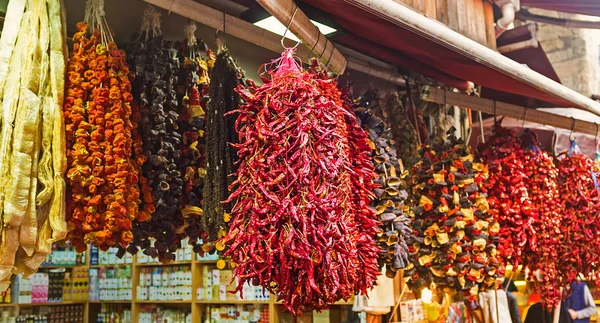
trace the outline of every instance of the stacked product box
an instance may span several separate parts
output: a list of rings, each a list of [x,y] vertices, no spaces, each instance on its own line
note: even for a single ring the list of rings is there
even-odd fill
[[[37,273],[30,276],[29,280],[31,281],[31,303],[45,303],[49,302],[48,296],[49,286],[49,277],[47,273]]]
[[[51,271],[47,273],[49,282],[48,289],[48,302],[63,302],[63,286],[65,278],[65,271],[63,270],[61,271]]]
[[[173,267],[156,267],[142,268],[140,271],[140,283],[137,289],[136,299],[141,300],[156,300],[160,301],[169,300],[192,300],[192,274],[190,266],[175,266]]]
[[[234,323],[269,323],[269,311],[268,306],[264,305],[221,305],[223,306],[211,307],[210,310],[210,322],[213,323],[227,322]]]
[[[153,323],[158,322],[181,323],[192,323],[192,317],[190,311],[185,309],[165,309],[160,307],[154,306],[149,306],[141,308],[139,315],[139,323]]]
[[[119,249],[115,248],[110,248],[106,251],[99,250],[96,246],[92,246],[90,250],[90,265],[128,265],[132,264],[133,257],[130,253],[126,253],[119,259],[118,253]]]
[[[242,295],[239,293],[234,293],[237,287],[237,280],[232,281],[233,275],[231,270],[225,270],[213,269],[211,270],[207,267],[203,267],[203,278],[202,287],[199,287],[197,291],[197,300],[217,300],[221,301],[238,300],[265,301],[265,302],[269,301],[269,292],[265,290],[262,286],[252,286],[248,284],[245,285],[242,290]]]
[[[89,294],[90,300],[98,301],[119,300],[132,300],[132,275],[131,266],[127,265],[122,267],[108,267],[96,269],[90,269],[90,289]]]
[[[77,253],[74,248],[72,248],[69,242],[66,242],[66,246],[61,248],[60,249],[57,245],[53,245],[53,249],[51,253],[47,256],[45,260],[41,265],[42,267],[47,266],[70,266],[81,265],[85,264],[85,252],[81,253]]]
[[[72,274],[72,296],[71,298],[73,302],[80,302],[88,300],[89,288],[89,271],[88,267],[82,267],[74,267]]]

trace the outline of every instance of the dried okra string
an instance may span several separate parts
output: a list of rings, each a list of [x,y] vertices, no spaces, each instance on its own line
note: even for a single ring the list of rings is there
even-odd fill
[[[224,51],[218,54],[210,75],[210,100],[207,106],[206,117],[206,140],[207,144],[206,159],[206,176],[204,188],[203,226],[208,233],[208,241],[216,241],[223,236],[227,229],[226,222],[231,210],[229,203],[223,203],[228,197],[228,187],[233,181],[229,175],[235,172],[234,163],[236,159],[235,148],[227,143],[237,144],[237,135],[234,128],[235,116],[228,113],[238,108],[240,99],[235,90],[240,83],[238,70],[233,61],[228,51]]]

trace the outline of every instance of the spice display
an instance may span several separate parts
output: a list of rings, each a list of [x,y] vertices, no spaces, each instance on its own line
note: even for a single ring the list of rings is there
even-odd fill
[[[12,273],[23,273],[27,276],[35,272],[51,250],[51,243],[64,238],[67,231],[64,202],[65,194],[65,183],[62,176],[65,172],[65,138],[62,117],[65,47],[63,29],[64,18],[61,13],[61,2],[57,0],[39,1],[12,1],[8,4],[7,13],[0,42],[0,97],[2,101],[2,116],[0,152],[0,194],[2,198],[0,205],[2,224],[0,228],[0,291],[5,291],[9,286]]]
[[[470,148],[451,134],[455,129],[450,129],[448,140],[442,143],[437,142],[424,147],[420,151],[422,158],[414,167],[411,182],[415,203],[412,227],[414,236],[409,240],[409,250],[411,254],[411,265],[405,269],[405,276],[409,277],[407,284],[414,290],[432,286],[445,293],[466,292],[469,300],[474,300],[479,292],[494,286],[501,264],[496,248],[496,244],[499,225],[493,218],[486,197],[486,188],[482,185],[487,179],[488,173],[486,165],[475,161]]]
[[[238,290],[247,282],[263,286],[276,295],[291,312],[299,314],[306,309],[320,309],[341,299],[348,299],[361,287],[363,293],[374,283],[360,265],[372,263],[369,259],[360,259],[359,255],[369,255],[370,249],[363,253],[356,250],[359,244],[368,245],[367,241],[355,241],[354,234],[364,240],[359,222],[365,211],[356,209],[358,199],[352,191],[356,184],[352,182],[352,157],[349,153],[348,127],[346,117],[350,112],[342,106],[339,90],[334,91],[333,80],[303,71],[293,56],[293,48],[285,51],[282,57],[272,63],[273,68],[262,86],[240,90],[240,94],[246,104],[240,107],[236,125],[239,140],[237,177],[232,186],[232,192],[227,202],[234,202],[230,231],[220,242],[228,247],[225,253],[235,265],[234,275],[238,280]],[[376,266],[377,253],[375,249],[373,262]]]
[[[380,187],[374,189],[375,199],[371,205],[376,208],[376,213],[381,224],[381,228],[377,235],[378,245],[380,249],[379,262],[380,269],[386,266],[386,275],[391,278],[395,277],[397,271],[406,267],[409,263],[408,254],[408,247],[406,243],[412,232],[409,215],[410,207],[408,203],[407,180],[408,171],[404,171],[401,161],[396,156],[396,148],[394,147],[390,129],[383,120],[375,115],[378,105],[378,93],[367,92],[358,101],[354,110],[363,128],[367,130],[371,143],[374,147],[372,159],[378,175],[374,182]]]
[[[388,94],[384,101],[383,107],[383,116],[389,123],[394,140],[398,158],[404,163],[405,167],[410,168],[418,157],[418,148],[420,144],[414,127],[408,119],[407,111],[401,103],[397,95],[395,94]]]
[[[572,141],[571,148],[569,152],[560,156],[557,162],[559,195],[562,201],[562,217],[560,225],[560,230],[563,235],[558,252],[560,256],[557,261],[558,276],[564,286],[570,286],[572,282],[576,281],[580,273],[590,281],[596,281],[595,272],[596,264],[600,263],[598,252],[600,242],[596,233],[600,228],[600,223],[597,218],[600,211],[600,203],[598,186],[596,176],[598,168],[592,159],[578,151],[574,140]]]
[[[138,166],[131,161],[133,143],[132,138],[131,108],[132,94],[125,52],[117,48],[108,29],[104,16],[103,1],[87,2],[85,22],[78,23],[74,38],[73,55],[68,65],[68,76],[66,84],[67,96],[64,113],[67,133],[68,180],[70,196],[68,202],[69,238],[79,252],[87,248],[86,244],[92,243],[104,250],[112,246],[118,245],[125,248],[133,238],[131,221],[138,216],[138,201],[140,197],[138,171]]]
[[[500,120],[495,124],[493,136],[479,147],[479,156],[488,165],[490,172],[490,179],[486,186],[489,192],[489,201],[494,217],[500,224],[501,228],[498,248],[505,262],[515,266],[522,265],[528,267],[532,273],[541,270],[543,282],[537,285],[541,290],[543,299],[547,308],[553,308],[560,298],[560,284],[556,269],[556,265],[561,237],[559,226],[561,208],[557,183],[558,171],[547,153],[541,150],[535,133],[526,130],[518,137],[513,130],[502,128]]]
[[[234,144],[238,142],[236,133],[234,128],[235,116],[227,113],[237,109],[240,101],[239,96],[235,91],[240,82],[238,70],[228,51],[224,51],[218,54],[210,76],[210,100],[207,106],[206,117],[206,137],[207,147],[206,168],[207,174],[205,180],[203,225],[208,233],[208,241],[216,241],[224,235],[226,227],[225,223],[231,211],[230,206],[222,203],[228,196],[228,187],[233,181],[229,175],[235,173],[234,164],[236,157],[235,148],[228,143]]]

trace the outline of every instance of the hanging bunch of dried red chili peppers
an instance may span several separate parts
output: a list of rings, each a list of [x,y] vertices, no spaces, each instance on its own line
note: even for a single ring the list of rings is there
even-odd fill
[[[374,148],[372,156],[373,163],[376,167],[377,177],[374,182],[380,187],[374,189],[375,199],[371,205],[376,208],[376,213],[381,224],[376,240],[380,249],[379,260],[380,268],[386,267],[386,275],[391,278],[395,277],[398,270],[405,268],[408,264],[408,247],[405,241],[410,237],[412,230],[410,226],[409,205],[407,188],[408,184],[407,180],[408,171],[404,171],[400,161],[397,157],[390,129],[381,118],[376,115],[381,114],[379,103],[379,94],[375,91],[371,91],[364,94],[356,103],[354,111],[363,128],[368,131],[369,137]]]
[[[551,158],[539,148],[539,143],[535,134],[527,129],[518,137],[514,131],[501,127],[501,120],[494,125],[494,135],[479,147],[479,155],[490,167],[490,180],[486,187],[489,191],[489,201],[495,218],[501,226],[499,250],[506,263],[510,263],[514,266],[521,265],[528,267],[532,273],[541,270],[543,282],[537,285],[541,290],[545,305],[552,309],[560,299],[560,281],[557,275],[556,265],[561,234],[559,226],[560,222],[561,207],[558,192],[557,180],[558,172]]]
[[[570,286],[570,283],[577,280],[580,273],[591,282],[595,282],[597,278],[595,272],[600,261],[600,256],[598,252],[600,244],[597,233],[600,229],[600,221],[597,216],[600,212],[600,196],[596,175],[598,167],[592,159],[578,151],[574,140],[572,142],[570,152],[560,155],[557,161],[559,194],[562,200],[562,217],[560,227],[563,237],[558,252],[559,256],[557,266],[558,276],[564,286]]]
[[[131,104],[132,99],[128,68],[125,62],[126,56],[112,41],[103,16],[103,3],[88,3],[88,14],[85,19],[91,23],[78,23],[74,39],[73,55],[68,65],[68,78],[66,84],[67,98],[65,102],[64,112],[67,135],[68,187],[71,198],[67,199],[68,203],[69,238],[78,251],[86,250],[88,243],[92,243],[105,250],[112,246],[118,245],[125,248],[132,239],[132,220],[138,216],[138,202],[140,195],[138,184],[138,165],[131,160],[133,143],[132,141]],[[89,27],[93,29],[92,35],[88,36]]]
[[[474,300],[479,291],[493,287],[501,265],[495,245],[500,225],[491,216],[486,198],[486,190],[483,184],[487,179],[488,174],[486,165],[475,161],[469,147],[452,135],[455,129],[450,129],[447,141],[426,146],[420,150],[422,158],[414,167],[411,182],[416,205],[413,207],[414,219],[412,226],[414,236],[409,241],[412,264],[405,270],[405,276],[410,278],[408,284],[411,289],[416,290],[433,285],[441,291],[448,293],[465,291],[470,300]]]
[[[340,95],[333,80],[302,71],[293,56],[293,50],[286,50],[281,58],[273,62],[278,66],[269,72],[270,78],[264,78],[265,84],[260,87],[239,91],[246,104],[240,108],[236,126],[240,142],[234,146],[238,149],[239,167],[229,200],[235,202],[232,211],[233,220],[228,235],[221,241],[229,247],[225,254],[235,263],[234,274],[238,281],[238,291],[247,282],[263,286],[278,296],[289,310],[297,314],[306,309],[320,309],[341,299],[347,299],[357,292],[365,292],[374,282],[369,265],[374,263],[376,272],[377,251],[374,241],[368,235],[370,228],[359,228],[368,211],[358,209],[366,199],[356,197],[356,185],[368,186],[369,182],[357,183],[352,180],[354,169],[350,153],[349,132],[358,131],[356,127],[348,127],[346,118],[351,113],[341,105]],[[356,178],[368,179],[368,172],[359,174]],[[358,251],[357,246],[364,248],[372,246],[374,250]],[[371,261],[360,257],[375,257]]]

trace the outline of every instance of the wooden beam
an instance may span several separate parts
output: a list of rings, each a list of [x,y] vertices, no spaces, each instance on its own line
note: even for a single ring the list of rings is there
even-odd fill
[[[225,30],[227,34],[234,36],[275,52],[282,52],[281,40],[281,36],[261,28],[241,19],[205,5],[189,0],[144,0],[145,2],[164,9],[212,28],[222,31],[225,23]],[[297,48],[297,56],[307,60],[310,52],[308,48],[302,47]]]
[[[223,30],[223,20],[226,24],[226,33],[275,52],[280,52],[283,50],[280,42],[281,36],[256,26],[248,22],[236,17],[222,12],[202,4],[189,0],[143,0],[146,2],[215,29]],[[395,72],[390,68],[381,67],[364,60],[351,54],[346,54],[350,60],[347,62],[348,68],[357,71],[370,75],[395,84],[404,85],[404,80],[401,75]],[[303,47],[298,48],[297,56],[302,58],[306,63],[311,55],[309,48]],[[334,48],[333,44],[329,42],[328,48]]]
[[[326,37],[319,30],[310,20],[308,16],[301,10],[293,0],[257,0],[258,3],[285,26],[289,26],[289,31],[298,37],[306,47],[312,49],[312,53],[324,53],[321,57],[329,67],[333,73],[340,75],[345,71],[347,62],[345,58]]]
[[[575,132],[593,135],[597,135],[600,129],[599,124],[576,119],[520,106],[454,92],[428,86],[424,86],[421,92],[421,99],[425,101],[433,102],[467,108],[489,114],[500,116],[505,116],[521,120],[525,119],[527,121],[569,130],[574,130]]]

